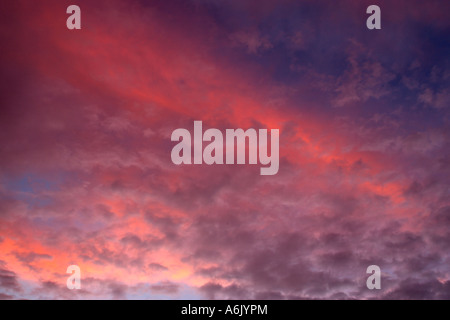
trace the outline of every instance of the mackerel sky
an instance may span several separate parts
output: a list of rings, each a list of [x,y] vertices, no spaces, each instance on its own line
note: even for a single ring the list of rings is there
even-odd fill
[[[0,4],[0,299],[450,299],[450,0],[349,1],[314,0],[168,0],[70,0],[2,0]],[[195,119],[203,122],[203,128],[280,129],[280,171],[274,176],[260,176],[260,165],[173,165],[171,133],[178,128],[192,130]],[[74,3],[81,8],[82,30],[68,30],[66,8]],[[382,30],[368,30],[366,8],[374,3],[381,8]],[[382,290],[368,290],[366,268],[371,265],[380,265]],[[68,265],[80,266],[82,290],[69,290],[66,286]]]

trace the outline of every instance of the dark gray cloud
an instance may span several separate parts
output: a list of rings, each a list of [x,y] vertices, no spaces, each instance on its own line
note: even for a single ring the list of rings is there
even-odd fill
[[[165,266],[158,263],[150,263],[148,266],[148,268],[154,271],[168,271],[169,269]]]
[[[15,272],[9,270],[4,268],[0,268],[0,287],[6,292],[19,292],[22,290],[18,280],[18,278]]]
[[[177,284],[169,281],[165,281],[160,283],[151,285],[150,288],[153,292],[160,294],[175,294],[180,290],[180,286]]]

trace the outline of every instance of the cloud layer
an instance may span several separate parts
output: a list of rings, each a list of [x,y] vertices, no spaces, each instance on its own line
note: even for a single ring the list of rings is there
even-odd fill
[[[365,27],[367,1],[228,1],[98,1],[79,4],[82,11],[82,30],[70,31],[65,28],[67,1],[6,0],[0,6],[1,77],[0,144],[0,299],[242,299],[448,299],[450,295],[450,205],[449,201],[450,155],[450,62],[449,23],[443,1],[378,1],[382,11],[382,30],[370,31]],[[194,119],[209,128],[280,128],[280,170],[276,176],[259,176],[259,166],[174,166],[170,159],[172,131],[178,128],[192,129]],[[382,269],[382,291],[366,289],[366,268],[374,263]],[[68,265],[79,265],[82,272],[82,290],[66,289]]]

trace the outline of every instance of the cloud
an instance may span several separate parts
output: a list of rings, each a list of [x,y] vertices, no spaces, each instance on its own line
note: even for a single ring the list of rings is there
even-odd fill
[[[271,43],[268,38],[260,36],[257,31],[248,31],[250,32],[239,31],[231,36],[232,41],[240,45],[244,45],[247,49],[247,52],[251,54],[255,54],[260,51],[267,50],[273,47]]]
[[[0,265],[0,286],[4,291],[2,292],[11,292],[18,293],[22,291],[22,289],[19,283],[18,278],[16,273],[5,268],[5,264],[1,264],[3,265]],[[6,298],[10,295],[5,295]]]
[[[13,296],[1,293],[0,294],[0,300],[13,300],[14,298]]]
[[[160,264],[156,263],[150,263],[148,266],[149,269],[156,271],[167,271],[170,270],[166,267]]]
[[[51,260],[52,258],[50,255],[46,254],[38,254],[33,252],[25,253],[17,253],[19,252],[15,253],[15,254],[18,260],[26,264],[29,264],[35,261],[36,260],[44,259]]]
[[[0,186],[0,299],[133,299],[195,297],[215,299],[390,299],[415,298],[444,299],[448,291],[449,234],[448,181],[450,175],[447,94],[449,66],[442,35],[448,26],[448,18],[435,2],[383,2],[383,32],[369,36],[364,24],[364,4],[347,1],[345,5],[313,1],[253,2],[183,2],[182,8],[164,1],[130,6],[126,1],[113,0],[84,4],[83,28],[79,33],[65,30],[65,5],[58,0],[32,6],[24,1],[4,2],[0,22],[2,82]],[[219,128],[280,128],[280,172],[274,177],[261,177],[255,166],[175,166],[170,162],[171,132],[177,128],[192,128],[193,120],[203,120],[205,126]],[[366,267],[374,263],[382,268],[382,291],[376,292],[366,289]],[[66,289],[67,265],[78,264],[82,272],[82,291]],[[426,25],[427,37],[420,31]]]
[[[346,70],[336,81],[337,82],[335,103],[336,107],[342,107],[348,105],[360,104],[366,102],[371,98],[378,99],[391,93],[389,89],[389,82],[393,80],[397,76],[385,67],[376,59],[366,57],[371,55],[366,50],[361,44],[354,41],[350,41],[348,61],[349,66]]]
[[[180,289],[178,284],[173,283],[169,281],[164,281],[166,282],[163,282],[156,284],[150,286],[151,290],[155,292],[156,293],[169,294],[173,294],[178,293],[179,289]]]
[[[115,299],[119,299],[121,300],[126,299],[126,286],[122,284],[118,283],[110,283],[108,286],[111,292],[112,298]]]
[[[450,285],[449,281],[442,283],[436,280],[432,281],[422,281],[415,279],[405,279],[400,285],[400,286],[382,298],[395,300],[399,299],[406,300],[404,299],[413,300],[448,300],[450,296]]]

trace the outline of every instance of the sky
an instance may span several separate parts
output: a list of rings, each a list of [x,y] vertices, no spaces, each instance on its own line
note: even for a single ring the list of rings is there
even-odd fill
[[[0,10],[0,299],[450,299],[450,19],[450,2],[446,0],[351,1],[299,0],[261,1],[203,0],[93,0],[2,0]],[[277,175],[261,176],[259,165],[175,165],[171,160],[171,133],[178,128],[192,129],[194,121],[202,121],[204,128],[280,129],[280,166]],[[66,8],[74,3],[81,8],[81,30],[68,30]],[[369,30],[366,25],[368,5],[380,6],[382,30]],[[81,267],[81,290],[69,290],[66,285],[69,265]],[[369,290],[366,284],[370,264],[381,268],[381,290]]]

